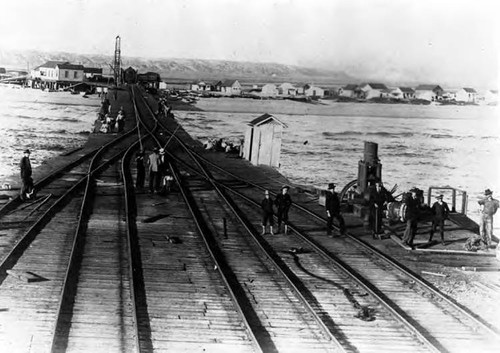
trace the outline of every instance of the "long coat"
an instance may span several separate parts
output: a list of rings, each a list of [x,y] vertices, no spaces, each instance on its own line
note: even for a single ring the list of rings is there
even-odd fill
[[[328,191],[326,194],[325,202],[325,206],[326,210],[330,212],[330,214],[339,214],[340,212],[340,200],[338,195],[335,191],[333,193]]]
[[[20,171],[22,180],[26,180],[32,176],[32,171],[31,164],[29,158],[30,157],[23,156],[20,162]]]

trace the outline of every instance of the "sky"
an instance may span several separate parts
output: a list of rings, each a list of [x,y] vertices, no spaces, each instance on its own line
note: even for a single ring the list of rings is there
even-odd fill
[[[241,0],[2,0],[0,27],[0,50],[15,50],[34,49],[46,51],[62,51],[86,54],[113,54],[116,34],[122,38],[122,56],[158,58],[192,58],[281,63],[337,70],[370,78],[405,81],[449,82],[461,86],[472,86],[494,88],[498,87],[500,34],[498,22],[500,6],[496,0]]]

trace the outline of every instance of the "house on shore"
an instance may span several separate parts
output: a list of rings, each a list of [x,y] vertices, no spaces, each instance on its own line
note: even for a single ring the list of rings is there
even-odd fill
[[[143,85],[148,88],[152,88],[159,89],[159,84],[161,81],[161,77],[159,73],[153,72],[147,72],[145,73],[138,73],[137,76],[137,82]]]
[[[41,88],[56,89],[68,87],[84,81],[84,66],[79,64],[72,64],[68,62],[58,61],[47,61],[47,62],[31,70],[32,87],[35,85]]]
[[[278,89],[275,84],[269,83],[264,85],[263,85],[261,89],[260,96],[265,97],[276,97],[278,94]]]
[[[295,86],[290,83],[285,82],[278,86],[278,94],[284,96],[293,96],[297,95],[297,89]]]
[[[388,91],[388,87],[384,84],[380,83],[367,83],[359,86],[359,97],[367,100],[373,98],[380,98],[384,96],[384,91]]]
[[[423,85],[420,85],[416,87],[415,92],[415,98],[430,101],[434,101],[442,99],[443,93],[444,95],[444,90],[438,85],[427,84]]]
[[[409,87],[399,87],[399,89],[402,93],[402,99],[411,100],[411,99],[415,99],[415,91],[413,88]]]
[[[98,79],[101,79],[103,76],[103,69],[101,68],[88,67],[84,67],[84,75],[85,79],[90,81]]]
[[[341,97],[345,97],[354,98],[357,96],[357,92],[358,86],[357,84],[348,84],[348,85],[341,87],[338,91],[338,95]]]
[[[235,95],[241,95],[241,91],[242,87],[238,80],[223,80],[225,81],[221,81],[217,82],[215,86],[217,91],[221,92],[221,94],[230,96]]]
[[[315,86],[311,84],[305,84],[303,88],[303,94],[307,97],[316,97],[320,98],[324,97],[324,91],[322,88]]]
[[[498,90],[487,90],[484,94],[484,103],[488,105],[497,105],[499,101],[498,92]]]
[[[190,85],[190,90],[195,91],[199,91],[206,92],[215,90],[214,84],[212,82],[204,81],[195,81],[197,82],[192,82]]]
[[[462,88],[458,90],[454,93],[454,97],[455,101],[459,102],[472,103],[476,103],[477,101],[477,93],[475,89],[471,88]]]

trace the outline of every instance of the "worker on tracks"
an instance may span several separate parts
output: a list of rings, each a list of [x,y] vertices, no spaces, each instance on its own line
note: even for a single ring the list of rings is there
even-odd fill
[[[32,176],[32,169],[30,161],[30,150],[26,149],[22,158],[20,162],[20,170],[22,185],[20,192],[20,197],[22,201],[32,198],[34,194],[34,186]]]
[[[333,223],[334,218],[338,220],[341,235],[345,235],[346,230],[345,229],[345,222],[340,212],[340,200],[338,195],[335,191],[336,183],[329,183],[328,185],[325,202],[325,206],[327,217],[327,235],[332,235]]]
[[[160,160],[159,151],[158,147],[154,147],[153,152],[149,156],[148,161],[149,183],[149,189],[150,193],[156,193],[159,191],[161,178],[160,171],[161,166],[160,165]]]
[[[446,245],[444,238],[444,225],[445,221],[448,217],[450,212],[449,208],[446,202],[443,201],[443,195],[437,195],[436,198],[436,202],[432,205],[431,210],[433,215],[432,224],[430,232],[429,243],[432,241],[433,235],[439,225],[440,231],[442,246]]]
[[[403,243],[413,248],[413,241],[417,231],[418,225],[418,215],[419,201],[417,197],[417,189],[413,187],[410,191],[410,195],[407,196],[404,202],[406,206],[406,212],[405,216],[406,222],[406,226],[405,231],[403,237]]]
[[[499,201],[492,197],[493,192],[489,189],[484,191],[485,198],[478,201],[480,208],[481,215],[480,224],[480,234],[482,242],[484,243],[487,250],[491,244],[491,240],[493,232],[493,216],[497,211],[499,207]]]
[[[262,219],[262,235],[266,235],[266,227],[269,222],[270,231],[270,235],[274,235],[273,230],[274,222],[273,215],[274,217],[273,201],[270,197],[269,192],[268,190],[265,190],[265,198],[261,201]]]
[[[288,229],[288,215],[289,209],[292,203],[292,199],[288,193],[289,189],[289,186],[285,185],[281,188],[281,192],[276,196],[275,203],[277,207],[277,216],[278,220],[277,229],[277,233],[281,233],[281,223],[284,223],[284,233],[286,236]]]

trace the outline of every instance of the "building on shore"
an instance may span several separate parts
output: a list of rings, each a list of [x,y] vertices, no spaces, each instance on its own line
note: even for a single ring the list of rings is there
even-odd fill
[[[87,81],[97,81],[102,79],[103,75],[103,69],[101,68],[88,67],[84,67],[84,76]]]
[[[388,88],[385,84],[379,83],[367,83],[360,85],[358,88],[358,97],[366,100],[374,98],[380,98],[384,97],[384,94],[387,93]]]
[[[477,101],[477,93],[475,89],[471,88],[459,88],[454,94],[454,100],[458,102],[471,103],[476,103]]]
[[[357,95],[358,85],[356,84],[347,84],[347,85],[340,88],[339,88],[338,92],[338,96],[342,97],[355,98]]]
[[[297,89],[293,84],[287,82],[280,84],[278,87],[278,94],[282,96],[293,96],[297,95]]]
[[[322,88],[315,86],[311,84],[307,84],[303,86],[303,94],[307,97],[320,98],[324,97],[324,91]]]
[[[399,89],[402,93],[402,98],[406,100],[416,99],[415,98],[415,91],[413,88],[409,87],[399,87]]]
[[[278,89],[275,84],[269,83],[264,85],[263,85],[261,89],[260,96],[265,97],[276,97],[278,94]]]
[[[159,84],[161,80],[160,74],[159,74],[155,72],[147,72],[145,73],[138,73],[137,76],[137,81],[140,85],[141,84],[147,88],[152,88],[159,89]]]
[[[47,61],[47,62],[35,68],[31,72],[31,86],[39,88],[55,90],[71,86],[84,81],[84,66],[79,64],[72,64],[68,62],[58,61]]]
[[[190,86],[190,90],[194,91],[198,91],[205,92],[215,91],[215,85],[211,82],[205,81],[199,80],[201,81],[196,81],[191,83]]]
[[[241,95],[241,88],[242,90],[241,84],[237,81],[239,80],[223,80],[225,81],[221,81],[217,82],[216,87],[216,91],[222,92],[221,93],[221,94],[230,96],[237,95]]]
[[[498,92],[498,90],[487,90],[482,97],[485,104],[488,105],[497,105],[499,101]]]
[[[441,100],[444,93],[444,90],[439,85],[427,84],[423,84],[425,85],[420,85],[415,88],[415,98],[418,99],[430,101],[434,101]]]
[[[135,84],[137,81],[137,70],[130,66],[128,68],[124,69],[122,69],[122,82],[129,84]]]

